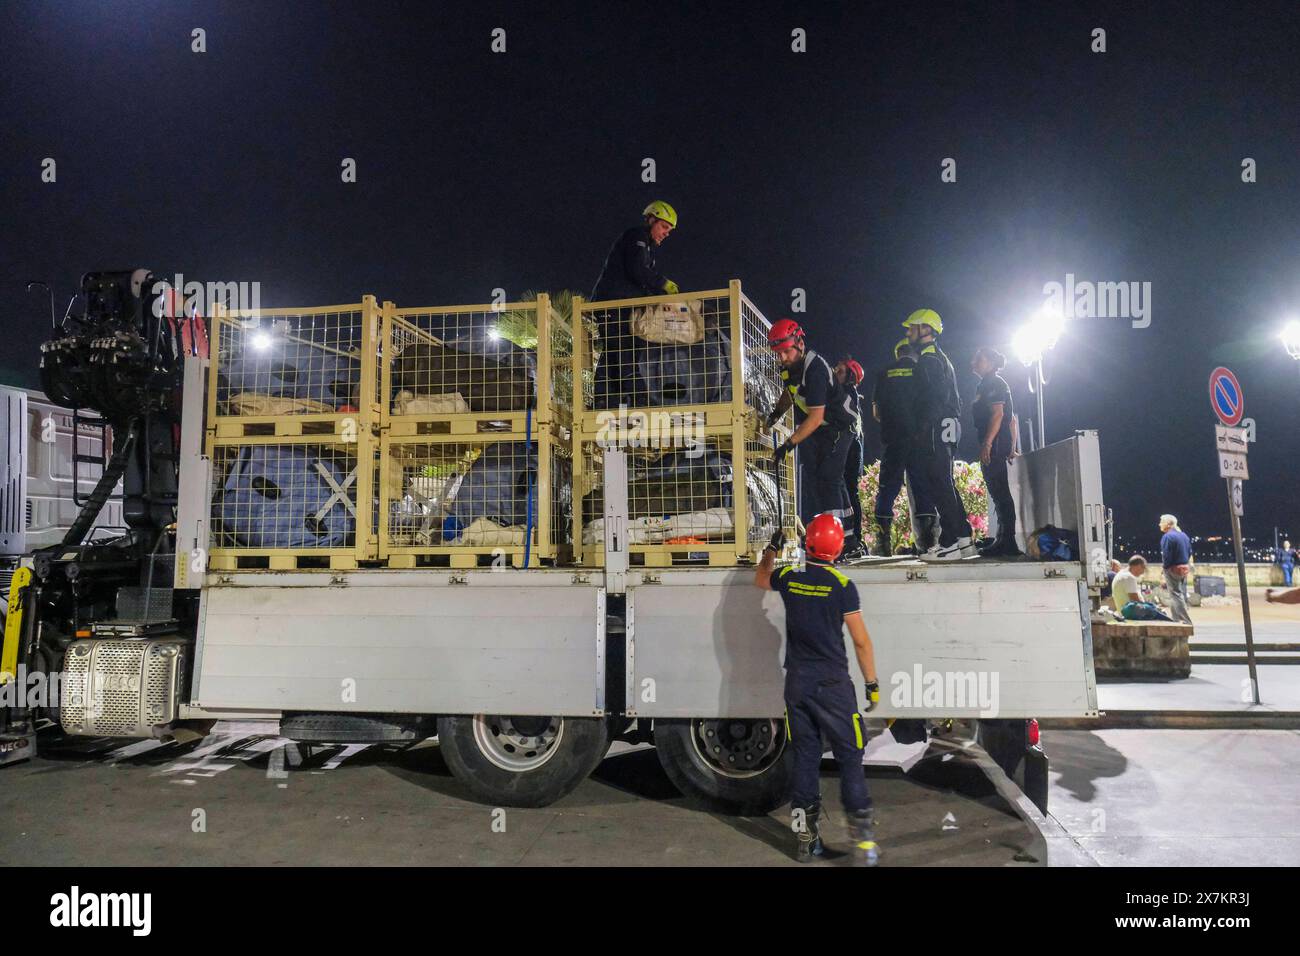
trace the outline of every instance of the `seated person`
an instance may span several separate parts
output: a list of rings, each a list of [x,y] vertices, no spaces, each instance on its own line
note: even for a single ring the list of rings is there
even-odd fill
[[[1161,612],[1156,605],[1145,597],[1141,585],[1141,579],[1145,572],[1147,563],[1141,555],[1134,555],[1129,559],[1128,568],[1115,574],[1111,584],[1111,597],[1115,610],[1124,618],[1130,620],[1173,620]]]

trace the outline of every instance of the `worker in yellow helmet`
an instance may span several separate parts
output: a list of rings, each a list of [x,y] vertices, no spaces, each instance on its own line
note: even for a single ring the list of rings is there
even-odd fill
[[[643,209],[643,224],[625,230],[611,247],[591,295],[591,301],[597,302],[679,293],[679,286],[658,272],[657,249],[678,225],[678,217],[674,208],[666,202],[657,199]],[[632,405],[632,380],[636,372],[630,355],[634,342],[628,332],[626,309],[615,308],[594,313],[600,334],[602,355],[596,370],[595,388],[596,408],[616,407],[621,403]]]
[[[978,552],[971,539],[971,530],[964,506],[954,484],[952,469],[954,456],[960,437],[960,399],[953,365],[939,347],[936,337],[943,333],[943,321],[933,309],[919,309],[910,314],[903,324],[910,344],[917,357],[916,376],[918,380],[918,421],[921,447],[919,452],[926,477],[926,490],[939,513],[940,531],[938,544],[923,556],[933,559],[948,560],[975,556]]]

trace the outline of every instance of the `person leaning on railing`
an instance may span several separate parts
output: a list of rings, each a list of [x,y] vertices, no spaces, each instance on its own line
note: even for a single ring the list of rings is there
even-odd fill
[[[591,301],[617,300],[679,293],[679,286],[659,273],[656,250],[677,226],[678,218],[674,208],[666,202],[656,200],[643,209],[644,223],[624,231],[611,247],[591,295]],[[633,343],[625,310],[613,309],[594,313],[601,340],[602,355],[595,371],[595,392],[598,407],[613,407],[629,399],[634,365],[631,354]]]

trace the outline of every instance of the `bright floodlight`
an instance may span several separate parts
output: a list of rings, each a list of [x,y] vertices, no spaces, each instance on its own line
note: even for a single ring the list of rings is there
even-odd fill
[[[1280,334],[1280,338],[1289,355],[1295,359],[1300,360],[1300,321],[1292,320],[1285,325]]]
[[[1040,361],[1044,353],[1054,347],[1065,327],[1065,316],[1059,311],[1045,305],[1030,318],[1028,322],[1017,332],[1012,342],[1012,347],[1019,360],[1027,366]]]
[[[1040,360],[1048,345],[1046,338],[1041,327],[1032,322],[1022,327],[1016,334],[1012,341],[1012,347],[1017,357],[1024,365],[1029,366]]]
[[[489,338],[495,341],[501,339],[501,333],[497,328],[493,328],[488,330],[488,334]]]
[[[254,333],[251,338],[251,343],[254,348],[259,351],[264,351],[270,347],[272,342],[272,338],[268,333],[260,331]]]

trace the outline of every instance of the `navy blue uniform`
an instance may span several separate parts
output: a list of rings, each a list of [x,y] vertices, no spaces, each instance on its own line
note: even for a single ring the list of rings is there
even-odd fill
[[[623,232],[610,249],[591,295],[591,302],[662,295],[666,280],[658,269],[655,244],[651,238],[649,226],[637,226]],[[595,374],[596,408],[615,407],[621,403],[633,404],[631,380],[635,373],[633,351],[635,340],[628,330],[628,313],[624,308],[593,313],[600,335],[602,352]]]
[[[787,633],[785,695],[788,740],[793,751],[792,808],[810,810],[820,804],[820,765],[824,737],[839,765],[843,803],[847,812],[869,810],[871,801],[862,767],[863,737],[855,687],[850,679],[843,632],[845,615],[861,609],[856,587],[845,575],[829,565],[810,559],[805,569],[785,567],[771,577],[771,588],[781,595],[785,609]]]
[[[939,543],[945,547],[955,543],[958,538],[969,538],[971,532],[964,506],[954,484],[952,470],[954,455],[960,436],[960,400],[952,364],[934,342],[923,345],[917,364],[917,375],[920,387],[918,398],[922,445],[921,454],[925,467],[927,493],[932,497],[940,518],[941,533]]]
[[[1016,532],[1016,518],[1014,502],[1009,488],[1008,457],[1015,446],[1012,430],[1013,403],[1009,385],[994,371],[980,381],[973,407],[973,418],[979,440],[983,443],[987,438],[994,404],[1003,405],[1003,413],[998,433],[993,440],[989,464],[981,463],[981,470],[998,520],[998,539],[1014,539]]]
[[[928,491],[920,426],[919,389],[915,357],[907,355],[897,359],[878,374],[872,399],[879,412],[883,449],[874,514],[879,522],[892,522],[895,501],[906,477],[911,485],[916,515],[938,515]]]
[[[802,473],[801,516],[806,525],[819,513],[835,514],[847,527],[852,517],[852,508],[844,483],[844,473],[852,439],[856,414],[854,405],[844,386],[837,382],[828,363],[813,350],[808,350],[794,365],[781,371],[782,380],[792,397],[800,422],[813,407],[824,407],[824,423],[800,443],[797,454]]]

